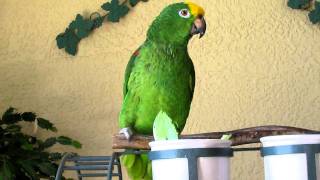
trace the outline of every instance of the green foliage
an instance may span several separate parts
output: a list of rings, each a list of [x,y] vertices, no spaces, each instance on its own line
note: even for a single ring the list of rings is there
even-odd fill
[[[320,2],[316,1],[315,3],[315,7],[314,10],[311,11],[308,16],[309,16],[310,21],[314,24],[315,24],[320,22]]]
[[[308,6],[309,6],[310,2],[310,0],[289,0],[287,4],[288,4],[288,6],[294,9],[302,9]]]
[[[106,11],[106,14],[102,16],[96,12],[91,14],[90,18],[86,18],[79,14],[77,14],[76,18],[69,25],[65,30],[65,32],[59,34],[56,38],[57,45],[59,49],[64,49],[67,53],[72,55],[76,55],[78,47],[78,45],[82,39],[88,37],[93,30],[101,26],[105,20],[112,22],[119,22],[121,18],[128,14],[129,10],[130,10],[130,6],[134,7],[140,0],[129,0],[129,6],[126,0],[120,4],[119,0],[111,0],[111,2],[107,2],[102,5],[101,8]],[[146,2],[148,0],[142,0],[142,1]],[[93,15],[98,15],[94,18]]]
[[[232,136],[232,134],[224,134],[221,138],[221,140],[231,140]]]
[[[119,4],[119,1],[117,0],[112,0],[111,3],[109,2],[106,3],[101,6],[102,9],[109,12],[107,18],[109,21],[114,22],[119,22],[119,19],[124,16],[129,12],[129,8],[125,5],[123,4]]]
[[[131,6],[133,7],[140,1],[138,0],[131,0],[129,1]]]
[[[178,139],[178,133],[175,126],[172,121],[172,120],[165,112],[161,111],[160,111],[156,117],[154,121],[153,128],[153,135],[155,140],[174,140]]]
[[[77,48],[79,41],[80,43],[80,38],[77,37],[75,33],[72,29],[67,28],[64,33],[59,34],[56,38],[57,44],[59,49],[60,49],[64,48],[66,52],[72,55],[75,55],[77,52]]]
[[[16,109],[10,107],[3,115],[0,121],[0,180],[31,179],[35,180],[42,179],[50,179],[54,178],[58,165],[58,161],[62,158],[62,154],[58,152],[48,152],[47,149],[53,146],[57,143],[64,145],[68,145],[77,148],[81,148],[81,144],[77,141],[65,136],[54,137],[50,137],[43,141],[33,136],[21,132],[22,127],[18,123],[23,121],[28,122],[37,123],[40,128],[55,132],[57,131],[56,127],[49,121],[43,118],[37,117],[36,113],[30,112],[19,113],[14,110]]]
[[[57,131],[57,128],[55,127],[54,126],[51,122],[45,119],[41,118],[37,118],[37,120],[38,126],[44,129],[45,129],[55,132]]]
[[[310,11],[308,15],[309,16],[309,20],[314,24],[316,24],[320,22],[320,0],[289,0],[287,4],[289,4],[287,5],[293,9],[301,9],[308,10]]]
[[[69,28],[73,30],[77,36],[77,37],[82,38],[84,38],[88,36],[90,32],[91,29],[93,28],[94,22],[90,20],[84,19],[79,13],[76,17],[76,19],[70,23]]]

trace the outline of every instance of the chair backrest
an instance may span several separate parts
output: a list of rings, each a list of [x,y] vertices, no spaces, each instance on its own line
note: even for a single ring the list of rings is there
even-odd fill
[[[111,180],[113,176],[114,177],[118,177],[119,180],[122,180],[122,176],[120,160],[119,159],[120,153],[116,152],[115,152],[110,156],[79,156],[72,154],[67,153],[63,157],[59,165],[55,179],[56,180],[61,180],[62,175],[64,171],[76,171],[78,176],[78,179],[81,180],[85,177],[108,177],[105,179]]]

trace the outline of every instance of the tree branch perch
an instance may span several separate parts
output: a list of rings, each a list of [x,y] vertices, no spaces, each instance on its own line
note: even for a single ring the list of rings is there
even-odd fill
[[[223,135],[228,134],[232,134],[231,142],[232,140],[232,146],[242,145],[246,144],[257,143],[261,142],[259,140],[261,137],[275,135],[281,135],[304,134],[320,134],[320,131],[306,129],[294,127],[286,126],[277,126],[272,125],[268,126],[263,126],[253,127],[222,132],[216,132],[196,134],[186,135],[182,135],[178,138],[183,139],[220,139]],[[129,142],[123,135],[119,134],[115,134],[113,137],[113,149],[133,149],[150,150],[149,142],[153,141],[153,136],[141,135],[134,135]]]

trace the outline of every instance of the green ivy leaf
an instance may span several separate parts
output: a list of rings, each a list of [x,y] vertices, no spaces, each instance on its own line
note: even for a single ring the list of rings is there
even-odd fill
[[[57,45],[59,49],[65,48],[66,46],[66,42],[67,44],[66,40],[65,33],[60,33],[56,38]]]
[[[97,28],[101,26],[102,26],[103,20],[104,22],[104,17],[98,16],[100,17],[98,17],[94,19],[93,20],[94,26],[92,27]]]
[[[289,0],[287,4],[287,5],[293,9],[300,9],[304,8],[308,6],[310,2],[310,0]]]
[[[70,23],[69,28],[73,30],[74,30],[75,34],[81,39],[87,37],[92,29],[94,24],[93,20],[85,19],[79,14],[77,14],[76,19]]]
[[[31,122],[35,120],[36,116],[36,114],[32,112],[25,112],[21,114],[22,119],[25,121],[27,121]]]
[[[59,34],[56,38],[57,44],[59,48],[60,49],[65,48],[65,51],[70,54],[73,55],[75,55],[77,51],[78,43],[79,45],[80,40],[72,29],[67,28],[64,33]]]
[[[101,8],[107,11],[109,11],[107,18],[109,21],[114,22],[119,22],[119,19],[124,16],[129,12],[129,8],[125,5],[121,4],[120,5],[118,0],[112,0],[111,3],[109,2],[106,3],[101,6]]]
[[[129,2],[132,7],[133,7],[140,1],[138,0],[130,0]]]
[[[313,24],[315,24],[319,22],[320,22],[320,2],[316,1],[315,4],[315,9],[311,11],[308,15],[310,20]]]
[[[50,130],[54,132],[57,132],[57,128],[49,121],[45,119],[41,118],[37,118],[38,124],[38,126],[44,129]]]

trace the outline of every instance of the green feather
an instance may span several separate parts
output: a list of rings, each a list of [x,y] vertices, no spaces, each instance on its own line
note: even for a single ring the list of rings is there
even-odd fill
[[[132,168],[134,164],[136,156],[133,154],[127,154],[129,155],[124,155],[120,157],[121,163],[123,165],[128,168]]]

